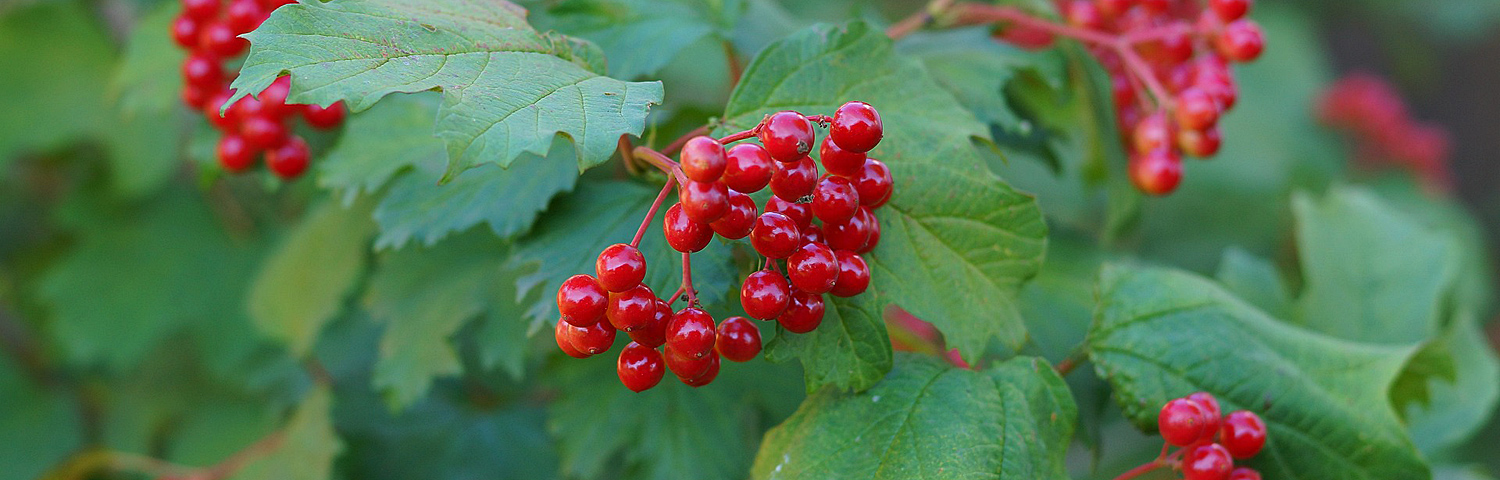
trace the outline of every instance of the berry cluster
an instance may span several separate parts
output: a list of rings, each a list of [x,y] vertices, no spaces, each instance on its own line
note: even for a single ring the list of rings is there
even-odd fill
[[[1267,432],[1265,423],[1253,412],[1242,410],[1223,415],[1215,398],[1205,391],[1166,402],[1158,416],[1158,429],[1167,443],[1181,448],[1173,457],[1180,455],[1180,462],[1175,465],[1187,480],[1260,480],[1261,476],[1256,470],[1246,467],[1234,468],[1234,459],[1248,459],[1259,453],[1265,444]]]
[[[634,392],[654,387],[669,369],[683,382],[694,387],[710,383],[719,371],[720,356],[740,363],[754,358],[761,350],[760,329],[745,317],[730,317],[718,323],[699,307],[691,282],[689,255],[705,248],[716,235],[731,240],[747,238],[755,251],[766,258],[765,267],[745,278],[739,294],[747,317],[775,321],[790,333],[809,333],[818,327],[824,316],[824,293],[850,298],[867,290],[871,271],[861,256],[879,243],[879,224],[872,212],[887,202],[893,190],[893,179],[885,164],[865,154],[879,143],[884,132],[876,109],[862,102],[848,102],[830,118],[785,111],[768,116],[755,128],[719,139],[697,135],[683,142],[679,164],[650,149],[636,148],[636,154],[671,175],[668,182],[632,244],[615,244],[605,249],[596,260],[596,276],[575,275],[561,285],[556,298],[562,317],[555,330],[558,346],[570,356],[581,358],[605,352],[612,346],[617,330],[626,332],[633,341],[621,352],[617,367],[620,380]],[[663,226],[665,241],[683,255],[684,286],[670,297],[659,297],[643,283],[647,264],[637,247],[644,229],[674,183],[678,183],[678,202],[666,210]],[[814,121],[831,128],[819,147],[823,175],[809,154],[816,143]],[[772,195],[760,209],[749,195],[769,187]],[[689,306],[674,312],[669,305],[684,293]],[[726,149],[725,144],[756,137],[761,143],[740,143]]]
[[[1451,175],[1447,165],[1450,149],[1450,141],[1445,130],[1436,125],[1418,122],[1410,116],[1406,105],[1392,86],[1379,77],[1365,73],[1355,73],[1342,78],[1325,91],[1317,106],[1319,119],[1326,124],[1349,133],[1355,140],[1359,159],[1369,164],[1392,164],[1408,168],[1430,185],[1442,188],[1451,184]]]
[[[219,0],[182,0],[183,11],[171,26],[174,41],[190,53],[182,67],[184,82],[182,97],[186,105],[201,112],[223,134],[217,146],[217,160],[225,170],[236,173],[248,170],[262,152],[269,171],[284,179],[295,179],[307,168],[309,160],[308,144],[291,132],[287,123],[292,115],[300,113],[309,125],[319,129],[333,128],[342,122],[345,112],[340,103],[325,107],[314,105],[287,105],[286,100],[290,86],[290,77],[279,78],[253,98],[248,96],[238,100],[222,116],[219,109],[233,95],[228,86],[234,74],[224,64],[245,52],[249,43],[238,36],[256,29],[273,10],[296,0],[231,0],[226,4]]]

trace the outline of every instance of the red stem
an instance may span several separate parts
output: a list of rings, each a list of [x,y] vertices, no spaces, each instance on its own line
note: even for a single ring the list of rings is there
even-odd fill
[[[685,144],[691,138],[708,134],[709,130],[709,126],[701,126],[686,133],[678,138],[661,150],[664,155],[671,155],[677,153]]]
[[[757,136],[763,124],[761,124],[749,130],[734,133],[726,136],[719,139],[719,142],[726,145],[730,143],[751,138]]]
[[[675,176],[670,176],[653,203],[644,219],[639,227],[630,244],[631,247],[638,247],[642,239],[652,220],[674,186],[676,181]]]
[[[683,275],[683,284],[682,289],[688,297],[689,306],[697,306],[699,302],[696,296],[696,292],[693,286],[691,276],[691,271],[690,254],[686,252],[682,253]]]

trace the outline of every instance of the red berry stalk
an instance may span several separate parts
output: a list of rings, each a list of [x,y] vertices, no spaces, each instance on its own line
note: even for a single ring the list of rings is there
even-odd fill
[[[1216,399],[1209,393],[1200,392],[1166,402],[1158,416],[1158,428],[1165,441],[1161,454],[1155,459],[1120,475],[1114,480],[1128,480],[1158,469],[1167,468],[1179,471],[1185,480],[1260,480],[1260,473],[1248,467],[1234,467],[1234,459],[1249,459],[1260,452],[1266,442],[1266,424],[1255,414],[1245,410],[1236,411],[1224,416]],[[1171,446],[1181,447],[1175,452],[1168,453]]]

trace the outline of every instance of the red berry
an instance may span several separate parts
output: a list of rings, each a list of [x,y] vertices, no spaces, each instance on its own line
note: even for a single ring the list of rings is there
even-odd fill
[[[643,345],[654,348],[665,344],[667,327],[673,314],[672,310],[665,300],[657,299],[654,303],[653,316],[647,323],[627,332],[632,340]]]
[[[639,284],[622,292],[609,294],[606,312],[606,317],[613,327],[628,333],[650,323],[656,315],[658,299],[649,287]]]
[[[691,379],[705,374],[711,366],[717,355],[708,355],[701,357],[695,357],[681,353],[668,346],[664,349],[663,354],[667,368],[673,372],[679,379]]]
[[[295,3],[297,0],[261,0],[262,5],[267,11],[274,10],[279,7],[288,4]]]
[[[695,388],[709,384],[715,379],[720,369],[720,360],[719,355],[714,354],[707,357],[710,361],[708,366],[705,372],[693,378],[689,378],[679,377],[679,380],[686,384]]]
[[[725,171],[727,161],[724,146],[715,139],[705,136],[698,136],[690,139],[683,145],[680,158],[682,170],[687,177],[698,182],[716,182]]]
[[[194,109],[202,109],[206,105],[213,90],[218,90],[217,86],[213,87],[212,90],[190,84],[185,84],[181,92],[181,97],[185,105]]]
[[[1171,132],[1171,127],[1164,112],[1156,112],[1140,120],[1136,125],[1133,132],[1133,143],[1136,153],[1145,153],[1171,147],[1173,139]]]
[[[263,116],[264,109],[260,101],[250,96],[244,96],[231,105],[226,114],[238,122],[253,116]]]
[[[770,270],[760,270],[749,275],[742,285],[740,295],[741,304],[747,315],[751,317],[763,320],[770,320],[780,315],[786,310],[791,298],[791,291],[787,281],[781,274]]]
[[[171,30],[173,41],[179,46],[186,49],[192,49],[196,47],[198,42],[201,24],[198,20],[185,15],[176,18],[172,23]]]
[[[249,32],[257,28],[268,16],[268,11],[255,0],[232,0],[225,13],[225,21],[235,33],[240,34]]]
[[[1133,104],[1137,98],[1135,89],[1129,78],[1123,75],[1111,75],[1112,97],[1117,108]]]
[[[862,213],[858,213],[848,221],[839,223],[824,223],[823,232],[829,246],[835,250],[843,250],[858,251],[865,246],[870,237],[872,229],[871,224],[874,217],[865,207],[859,207]]]
[[[800,203],[784,200],[778,197],[772,196],[766,201],[764,213],[779,213],[788,217],[794,222],[799,230],[806,230],[811,224],[812,219],[811,204]]]
[[[567,340],[580,352],[595,355],[608,351],[613,344],[616,336],[616,329],[607,322],[600,321],[588,326],[568,326],[564,327],[567,331]]]
[[[224,78],[225,73],[220,60],[216,57],[201,53],[194,53],[185,60],[182,66],[182,73],[185,84],[214,92],[219,91],[218,87]]]
[[[1228,480],[1263,480],[1259,472],[1249,467],[1240,467],[1231,471],[1228,477]]]
[[[562,283],[558,291],[556,301],[563,319],[574,326],[589,326],[604,318],[608,302],[607,293],[593,276],[579,274],[571,277]]]
[[[815,243],[826,244],[826,239],[822,232],[821,226],[811,225],[809,227],[802,229],[802,244]]]
[[[1067,4],[1063,13],[1069,24],[1081,28],[1092,30],[1101,30],[1104,25],[1104,20],[1097,5],[1087,0],[1073,0]]]
[[[220,115],[221,107],[231,98],[232,93],[226,90],[218,93],[210,97],[204,104],[202,110],[204,115],[214,127],[223,132],[231,132],[235,130],[236,119],[228,115]]]
[[[687,216],[692,219],[705,224],[719,219],[729,211],[728,188],[721,182],[706,182],[690,180],[679,186],[679,204]]]
[[[681,204],[674,204],[665,213],[663,226],[665,239],[672,248],[680,252],[688,253],[700,251],[708,245],[713,236],[713,231],[708,224],[690,218],[683,212]]]
[[[248,46],[248,41],[238,37],[231,27],[224,23],[218,22],[204,24],[201,28],[198,46],[200,50],[206,51],[225,58],[239,56]]]
[[[757,217],[756,223],[750,235],[752,247],[759,253],[767,258],[778,259],[785,258],[793,254],[800,245],[801,234],[792,220],[784,215],[773,212],[768,212]]]
[[[819,157],[824,170],[828,173],[847,177],[855,175],[865,163],[868,156],[864,153],[851,151],[843,149],[831,141],[832,135],[824,138],[819,151]]]
[[[1251,4],[1251,0],[1209,0],[1209,7],[1220,20],[1227,22],[1237,20],[1245,16],[1249,11]]]
[[[868,218],[865,222],[868,226],[869,232],[866,243],[860,248],[853,252],[862,255],[868,253],[878,246],[881,235],[881,228],[879,223],[872,214],[868,214],[868,210],[861,213],[866,213]]]
[[[1096,5],[1099,12],[1103,17],[1111,19],[1116,18],[1124,14],[1133,4],[1133,0],[1095,0]]]
[[[276,79],[257,96],[264,113],[278,118],[288,116],[296,111],[289,107],[286,102],[290,91],[290,76],[283,76]]]
[[[1165,195],[1174,191],[1180,182],[1182,177],[1181,160],[1172,150],[1162,149],[1143,154],[1132,156],[1128,165],[1128,171],[1131,181],[1140,191],[1152,195]]]
[[[220,6],[220,0],[182,0],[183,12],[184,16],[203,21],[210,20],[218,15]]]
[[[1265,423],[1254,413],[1243,410],[1229,413],[1224,419],[1222,428],[1220,432],[1220,441],[1229,453],[1236,458],[1249,458],[1255,456],[1264,446],[1266,439],[1267,432]]]
[[[1184,398],[1198,403],[1203,409],[1206,416],[1210,421],[1211,430],[1217,432],[1219,420],[1223,415],[1218,402],[1214,396],[1207,392],[1196,392]]]
[[[1177,145],[1185,154],[1201,158],[1206,158],[1215,155],[1221,147],[1222,141],[1220,130],[1215,126],[1205,130],[1183,130],[1177,134]]]
[[[1185,480],[1226,480],[1233,466],[1233,462],[1228,452],[1218,444],[1211,443],[1190,448],[1182,460],[1181,470]]]
[[[860,204],[873,209],[883,206],[889,199],[893,191],[893,178],[889,169],[883,162],[875,159],[869,159],[856,175],[850,179],[856,189]]]
[[[614,244],[604,249],[596,259],[596,271],[598,283],[606,290],[612,292],[623,292],[631,289],[641,283],[645,277],[647,265],[642,253],[635,247],[627,244]]]
[[[253,164],[256,152],[242,137],[232,134],[226,134],[221,137],[217,147],[217,155],[219,163],[225,170],[236,173],[242,172],[247,169]]]
[[[748,319],[736,316],[725,319],[718,327],[716,338],[716,349],[718,354],[732,361],[739,362],[745,362],[751,360],[761,351],[762,343],[759,329]]]
[[[837,223],[846,221],[854,216],[859,206],[859,197],[854,185],[847,178],[829,175],[825,175],[819,182],[813,193],[812,212],[819,219],[826,223]]]
[[[1146,12],[1157,14],[1164,13],[1170,8],[1170,0],[1137,0],[1138,5]]]
[[[694,357],[702,357],[712,352],[715,340],[714,321],[709,314],[696,307],[688,307],[676,313],[668,325],[667,332],[667,346],[683,354]]]
[[[742,193],[754,193],[766,187],[774,174],[776,167],[766,149],[759,145],[744,142],[729,149],[726,156],[726,164],[722,179],[729,188]]]
[[[301,137],[291,136],[280,144],[267,150],[265,156],[266,166],[272,173],[285,180],[290,180],[299,177],[306,169],[309,163],[309,150],[307,144]]]
[[[1264,41],[1262,32],[1258,24],[1250,20],[1236,20],[1226,25],[1213,39],[1216,50],[1227,59],[1238,62],[1249,62],[1257,59],[1264,49]]]
[[[867,152],[875,147],[881,141],[883,134],[883,126],[879,115],[875,108],[864,102],[856,101],[851,101],[840,106],[836,111],[833,118],[829,135],[833,142],[850,151],[862,153]]]
[[[755,202],[752,198],[745,194],[734,191],[729,191],[729,211],[723,216],[709,225],[713,231],[721,236],[730,239],[740,239],[749,235],[755,225],[757,214]]]
[[[1186,446],[1197,442],[1207,428],[1207,416],[1202,406],[1197,403],[1185,398],[1179,398],[1170,401],[1164,405],[1159,414],[1158,421],[1158,428],[1167,443],[1178,446]]]
[[[839,274],[839,267],[837,257],[832,249],[822,243],[805,243],[793,254],[787,260],[788,277],[793,285],[799,290],[806,292],[819,294],[827,292],[833,288]]]
[[[571,329],[578,328],[560,319],[556,324],[554,332],[556,343],[563,352],[571,357],[578,358],[586,358],[592,355],[580,351],[571,343]]]
[[[1220,112],[1217,100],[1210,95],[1207,91],[1195,88],[1188,88],[1178,95],[1174,112],[1177,125],[1179,129],[1188,130],[1201,130],[1212,127],[1218,120]]]
[[[792,111],[782,111],[771,115],[759,133],[758,138],[772,158],[781,162],[795,162],[808,155],[815,141],[815,134],[811,124],[802,114]]]
[[[346,115],[346,110],[343,103],[340,101],[325,107],[313,104],[304,105],[302,111],[303,117],[309,125],[317,129],[324,130],[330,129],[336,127],[343,122]]]
[[[288,130],[279,120],[263,115],[255,115],[247,117],[240,117],[239,133],[254,147],[259,148],[269,149],[282,144],[288,137]]]
[[[821,295],[800,291],[794,291],[786,310],[775,319],[785,329],[794,333],[806,333],[815,330],[823,319],[825,308]]]
[[[665,364],[661,354],[654,349],[632,342],[622,349],[617,362],[617,374],[623,384],[632,391],[639,392],[652,388],[660,382],[665,372]]]
[[[781,164],[770,181],[770,187],[774,195],[784,200],[795,202],[807,195],[813,193],[818,177],[816,163],[810,158],[805,157],[798,161]]]
[[[830,292],[833,296],[844,297],[852,297],[864,292],[869,286],[871,275],[868,265],[861,256],[846,250],[836,251],[839,270],[836,282]]]

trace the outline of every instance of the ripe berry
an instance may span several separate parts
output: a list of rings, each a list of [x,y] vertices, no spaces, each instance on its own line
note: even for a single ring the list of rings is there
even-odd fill
[[[762,214],[758,217],[750,235],[752,247],[759,253],[767,258],[778,259],[785,258],[793,254],[800,245],[801,234],[792,220],[784,215],[772,212]]]
[[[1183,398],[1193,401],[1203,408],[1205,414],[1210,420],[1213,430],[1217,430],[1218,420],[1223,416],[1219,404],[1214,396],[1207,392],[1196,392]]]
[[[256,115],[247,117],[241,117],[238,133],[244,137],[251,145],[257,148],[269,149],[281,144],[288,136],[288,129],[279,120],[263,115]]]
[[[828,173],[847,177],[855,175],[864,164],[867,158],[867,154],[843,149],[831,141],[832,136],[824,137],[820,148],[819,158],[824,169]]]
[[[668,346],[663,351],[666,367],[674,373],[680,379],[686,378],[691,379],[702,375],[708,371],[717,355],[708,355],[701,357],[695,357],[681,353]]]
[[[889,199],[893,191],[893,179],[889,169],[883,162],[873,159],[869,159],[856,175],[850,178],[857,192],[860,204],[873,209],[883,206]]]
[[[206,51],[225,58],[239,56],[248,46],[248,42],[242,38],[237,37],[236,33],[225,23],[219,22],[205,23],[201,28],[198,46],[200,50]]]
[[[609,298],[606,311],[606,318],[613,327],[628,333],[649,323],[654,319],[657,309],[657,298],[649,287],[640,284],[622,292],[609,294]]]
[[[1135,126],[1132,138],[1135,151],[1142,154],[1162,149],[1170,148],[1172,141],[1171,129],[1164,112],[1156,112],[1140,120]]]
[[[769,270],[760,270],[749,275],[741,287],[740,298],[742,306],[748,316],[763,320],[770,320],[782,314],[786,309],[790,301],[791,293],[787,280],[779,273]]]
[[[744,142],[729,149],[726,155],[726,164],[722,179],[729,188],[742,193],[753,193],[759,191],[768,185],[775,171],[776,167],[766,149],[759,145]]]
[[[676,313],[668,325],[667,332],[667,346],[683,354],[694,357],[701,357],[711,353],[715,341],[714,322],[711,316],[702,310],[695,307],[688,307]]]
[[[869,219],[866,223],[869,229],[869,234],[866,243],[860,248],[854,251],[857,254],[863,255],[873,250],[879,243],[881,235],[881,228],[879,222],[875,220],[873,214],[868,214]]]
[[[799,290],[806,292],[819,294],[827,292],[833,288],[839,274],[839,267],[837,257],[832,249],[822,243],[805,243],[792,255],[787,260],[788,277],[793,285]]]
[[[185,60],[182,66],[182,73],[185,84],[215,92],[219,91],[218,87],[225,74],[221,63],[217,57],[201,53],[194,53]]]
[[[835,250],[844,250],[857,251],[863,248],[869,239],[872,230],[870,221],[874,218],[864,206],[859,209],[864,213],[858,213],[848,221],[840,223],[824,223],[823,232],[829,246]]]
[[[1081,28],[1092,30],[1102,30],[1104,23],[1103,17],[1100,12],[1099,7],[1092,2],[1087,0],[1074,0],[1065,5],[1064,15],[1069,24]]]
[[[1263,480],[1259,472],[1249,467],[1241,467],[1233,469],[1230,473],[1227,480]]]
[[[256,152],[242,137],[232,134],[226,134],[221,137],[217,147],[217,156],[219,163],[225,170],[236,173],[242,172],[250,167],[253,163]]]
[[[186,49],[191,49],[196,47],[198,41],[201,25],[200,21],[185,15],[176,18],[172,23],[171,30],[173,41],[179,46]]]
[[[1188,130],[1201,130],[1212,127],[1219,120],[1220,110],[1217,102],[1207,91],[1195,88],[1188,88],[1178,95],[1174,112],[1177,125],[1179,129]]]
[[[723,216],[709,225],[714,232],[728,239],[739,239],[748,236],[755,225],[757,214],[755,202],[750,196],[730,190],[729,195],[729,211]]]
[[[1230,22],[1244,17],[1249,11],[1251,4],[1251,0],[1209,0],[1209,7],[1219,19],[1225,22]]]
[[[266,114],[278,118],[287,116],[296,111],[286,104],[290,91],[290,76],[283,76],[276,79],[258,95],[257,99],[261,102],[262,111]]]
[[[654,349],[632,342],[622,349],[617,362],[617,374],[623,384],[629,389],[636,392],[640,392],[656,386],[665,374],[665,365],[661,354]]]
[[[795,162],[807,156],[810,152],[815,140],[813,127],[807,119],[799,113],[791,111],[782,111],[771,115],[759,133],[758,138],[772,158],[781,162]]]
[[[1226,450],[1236,458],[1249,458],[1254,456],[1263,448],[1266,438],[1266,425],[1256,414],[1243,410],[1232,412],[1224,418],[1222,428],[1220,432],[1220,440]]]
[[[1181,180],[1182,175],[1180,158],[1170,150],[1162,149],[1147,153],[1132,156],[1128,165],[1128,171],[1131,181],[1140,191],[1152,195],[1165,195],[1174,191]]]
[[[309,125],[317,129],[324,130],[330,129],[336,127],[341,124],[346,115],[346,110],[341,100],[326,107],[313,104],[304,105],[302,111],[303,117]]]
[[[729,211],[728,188],[721,182],[704,182],[690,180],[679,186],[679,204],[687,216],[692,219],[706,224],[717,220]]]
[[[255,0],[233,0],[226,9],[225,16],[225,21],[236,34],[248,33],[258,27],[268,17],[268,11]]]
[[[653,316],[647,323],[627,332],[631,339],[637,343],[653,348],[663,345],[666,339],[666,330],[673,313],[667,302],[657,298],[653,312]]]
[[[1226,480],[1233,466],[1233,462],[1228,452],[1218,444],[1212,443],[1191,448],[1185,455],[1182,460],[1181,470],[1185,480]]]
[[[556,301],[563,319],[574,326],[587,326],[596,323],[605,316],[608,301],[606,292],[593,276],[579,274],[571,277],[562,283],[558,291]]]
[[[1260,55],[1264,48],[1264,41],[1262,32],[1258,24],[1250,20],[1237,20],[1228,24],[1213,37],[1214,45],[1217,51],[1227,59],[1238,62],[1249,62],[1255,60]]]
[[[597,322],[591,325],[581,327],[577,326],[565,326],[568,341],[580,352],[595,355],[608,351],[613,344],[616,334],[616,329],[607,322]]]
[[[736,316],[725,319],[718,327],[716,338],[716,351],[723,357],[736,362],[745,362],[751,360],[761,351],[762,345],[760,331],[751,321],[743,317]]]
[[[664,236],[670,246],[675,250],[686,253],[696,252],[705,248],[712,239],[714,233],[708,224],[691,219],[683,212],[680,204],[675,204],[668,209],[664,216]]]
[[[1133,6],[1133,0],[1094,0],[1100,13],[1104,18],[1113,19],[1125,14],[1127,10]]]
[[[264,116],[264,109],[261,102],[257,99],[250,96],[243,96],[232,105],[225,114],[237,120],[237,122],[252,116]]]
[[[183,12],[183,16],[205,21],[210,20],[218,15],[220,6],[220,0],[182,0]]]
[[[871,276],[868,265],[861,256],[846,250],[836,251],[839,270],[836,282],[830,292],[833,295],[840,297],[852,297],[864,292],[868,288]]]
[[[642,253],[635,247],[627,244],[614,244],[604,249],[596,259],[596,273],[599,284],[606,290],[612,292],[623,292],[631,289],[641,283],[645,277],[647,265]]]
[[[1185,446],[1195,443],[1202,435],[1207,424],[1207,417],[1202,406],[1195,402],[1184,398],[1179,398],[1170,401],[1164,405],[1159,414],[1158,421],[1158,428],[1167,443],[1178,446]]]
[[[1138,5],[1146,12],[1158,14],[1165,13],[1170,7],[1170,0],[1138,0]]]
[[[782,163],[773,176],[770,182],[770,188],[775,196],[785,200],[794,202],[809,194],[813,193],[818,177],[816,163],[810,158],[805,157],[797,161]]]
[[[794,291],[786,310],[775,319],[785,329],[794,333],[805,333],[810,332],[817,328],[823,319],[825,308],[822,295],[799,291]]]
[[[700,182],[716,182],[725,171],[727,161],[724,146],[715,139],[705,136],[697,136],[688,140],[682,148],[680,159],[681,168],[688,178]]]
[[[883,134],[883,129],[880,117],[875,108],[866,103],[858,101],[851,101],[840,106],[836,111],[833,118],[829,135],[831,139],[841,147],[851,151],[862,153],[867,152],[875,147],[881,141]]]
[[[826,223],[837,223],[846,221],[854,216],[859,206],[859,197],[854,185],[847,178],[829,175],[825,175],[818,183],[813,193],[812,212],[819,219]]]
[[[806,228],[802,229],[802,244],[813,243],[826,244],[826,239],[822,232],[821,226],[815,225],[811,225]]]
[[[265,156],[266,166],[272,173],[285,180],[289,180],[299,177],[306,169],[309,162],[309,151],[306,142],[300,137],[292,136],[279,145],[267,150]]]
[[[228,114],[221,115],[221,106],[226,103],[233,94],[229,91],[225,90],[211,96],[204,104],[202,110],[204,115],[214,127],[223,132],[231,132],[235,130],[237,120]]]
[[[1206,158],[1215,155],[1221,147],[1222,141],[1220,130],[1215,126],[1205,130],[1184,130],[1178,133],[1177,140],[1177,147],[1187,154],[1201,158]]]
[[[686,384],[695,388],[709,384],[715,379],[720,369],[720,360],[719,355],[715,354],[708,357],[710,362],[705,372],[693,378],[689,378],[679,377],[679,380]]]
[[[554,332],[556,343],[563,352],[573,358],[586,358],[592,355],[580,351],[574,347],[571,341],[570,336],[571,329],[576,328],[570,324],[560,319],[555,326]]]
[[[211,94],[211,90],[203,87],[195,86],[191,84],[185,84],[182,90],[181,97],[185,105],[194,109],[203,109]],[[212,90],[218,90],[217,84]]]
[[[784,200],[778,197],[772,196],[766,201],[764,213],[779,213],[788,217],[794,222],[799,230],[806,230],[811,224],[812,216],[810,204],[798,203],[791,201]]]

